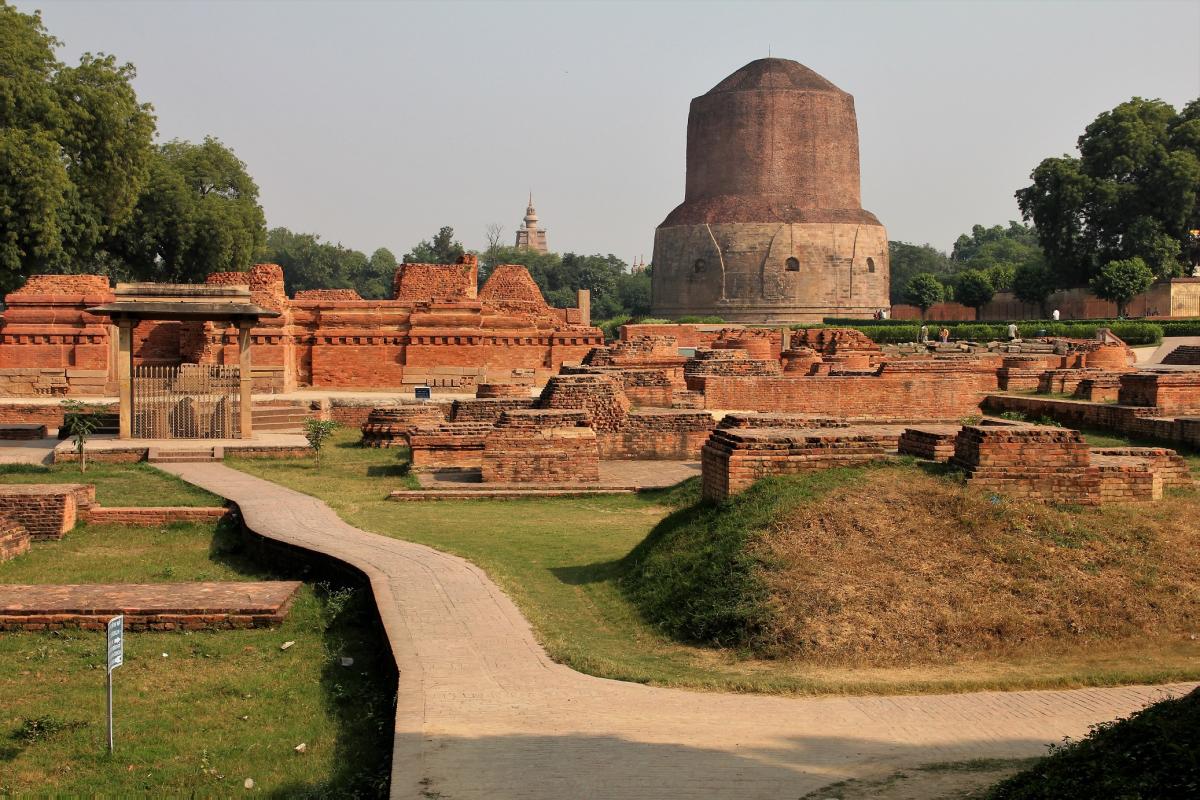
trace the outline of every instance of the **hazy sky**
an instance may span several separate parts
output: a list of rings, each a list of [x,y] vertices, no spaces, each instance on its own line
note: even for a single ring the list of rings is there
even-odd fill
[[[1073,150],[1078,135],[1097,114],[1135,95],[1161,98],[1178,107],[1200,94],[1200,2],[713,3],[319,2],[65,2],[17,0],[21,10],[42,9],[47,28],[65,44],[59,56],[73,63],[83,51],[104,51],[136,65],[138,95],[155,106],[160,139],[217,137],[236,150],[259,185],[269,225],[313,233],[367,252],[386,245],[398,255],[442,225],[451,224],[468,247],[481,247],[486,225],[500,222],[510,243],[531,188],[553,250],[651,257],[654,228],[683,197],[686,122],[689,101],[741,66],[768,53],[802,62],[855,96],[861,140],[863,202],[888,228],[890,238],[947,247],[974,223],[996,224],[1019,217],[1013,195],[1040,159]]]

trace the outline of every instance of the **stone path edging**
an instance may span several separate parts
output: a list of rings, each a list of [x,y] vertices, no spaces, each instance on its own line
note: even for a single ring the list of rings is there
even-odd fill
[[[1087,725],[1127,714],[1149,702],[1188,691],[1196,685],[883,697],[873,696],[802,698],[696,692],[645,686],[585,676],[549,659],[518,609],[481,570],[462,559],[420,545],[362,531],[342,521],[321,501],[217,464],[168,464],[159,467],[237,503],[248,527],[261,536],[336,558],[361,570],[369,579],[399,672],[391,793],[394,798],[461,800],[465,798],[794,798],[839,779],[879,775],[903,766],[974,758],[1038,755],[1046,743],[1086,733]]]

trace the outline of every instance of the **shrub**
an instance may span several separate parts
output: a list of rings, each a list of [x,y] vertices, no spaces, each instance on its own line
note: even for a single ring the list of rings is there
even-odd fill
[[[723,324],[725,321],[722,317],[713,315],[702,316],[692,315],[687,315],[679,318],[677,322],[683,324]]]
[[[1032,767],[1001,782],[987,795],[993,800],[1090,800],[1096,798],[1172,798],[1195,797],[1200,785],[1200,689],[1195,689],[1186,696],[1155,703],[1125,718],[1092,726],[1090,733],[1082,740],[1050,746],[1050,754]]]

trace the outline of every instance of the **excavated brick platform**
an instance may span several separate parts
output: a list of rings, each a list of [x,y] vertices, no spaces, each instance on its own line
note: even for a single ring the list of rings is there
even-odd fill
[[[30,544],[30,535],[19,523],[8,517],[0,515],[0,562],[11,559],[28,551]]]
[[[1089,448],[1079,431],[1049,426],[1032,426],[1013,428],[966,426],[957,437],[955,452],[950,463],[966,472],[971,486],[1004,494],[1046,501],[1095,505],[1101,502],[1101,482],[1098,470],[1091,467]]]
[[[707,499],[720,501],[747,488],[757,480],[770,475],[786,475],[834,467],[858,465],[887,459],[899,436],[900,430],[852,426],[848,428],[816,429],[733,428],[715,430],[702,449],[702,494]]]
[[[531,483],[542,484],[563,484],[596,483],[599,479],[599,455],[595,430],[588,427],[497,427],[488,436],[484,445],[481,472],[484,483],[513,484]]]
[[[75,526],[76,522],[95,502],[95,489],[93,485],[77,484],[9,484],[0,486],[0,513],[22,526],[34,541],[60,539]]]
[[[412,404],[390,407],[373,408],[362,428],[361,446],[383,448],[409,445],[408,434],[417,427],[440,424],[447,421],[440,407],[431,404],[427,405]]]
[[[697,459],[704,444],[716,423],[708,411],[656,408],[633,410],[626,416],[619,430],[598,433],[600,457],[606,459],[655,459],[674,460]]]
[[[86,511],[85,518],[90,524],[120,524],[136,526],[157,526],[180,522],[217,522],[228,514],[229,510],[222,507],[187,507],[183,506],[161,507],[106,507],[94,505]]]
[[[453,401],[450,418],[453,423],[474,422],[493,423],[497,422],[505,411],[531,408],[536,400],[532,396],[522,398],[489,398],[461,399]]]
[[[112,616],[125,614],[125,629],[135,631],[158,631],[249,628],[279,625],[286,616],[302,583],[295,581],[270,581],[266,582],[207,582],[155,584],[0,585],[0,631],[33,631],[72,628],[100,630]]]
[[[955,454],[955,442],[961,426],[952,425],[928,426],[906,428],[899,438],[897,448],[899,453],[939,462],[948,462]]]
[[[486,438],[495,428],[489,422],[454,422],[426,427],[417,427],[408,436],[411,450],[411,468],[416,472],[443,470],[477,469],[481,467]]]

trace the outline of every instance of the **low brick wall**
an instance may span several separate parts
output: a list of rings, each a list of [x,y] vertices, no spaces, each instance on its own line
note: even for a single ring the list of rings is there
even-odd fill
[[[1100,403],[1114,403],[1118,400],[1120,385],[1120,374],[1114,373],[1098,373],[1081,378],[1072,392],[1073,398]]]
[[[662,409],[642,409],[628,413],[620,430],[597,433],[600,457],[607,460],[636,459],[690,460],[699,458],[701,449],[716,424],[711,414],[705,411]]]
[[[81,514],[95,503],[95,486],[80,484],[9,484],[0,486],[0,513],[23,527],[34,541],[60,539],[74,527]]]
[[[702,449],[702,493],[706,499],[720,501],[747,488],[760,478],[771,475],[794,474],[833,467],[857,465],[887,459],[888,444],[880,436],[848,429],[806,430],[754,428],[715,429]]]
[[[1164,413],[1200,411],[1200,370],[1192,371],[1150,372],[1144,371],[1121,375],[1121,384],[1117,401],[1122,405],[1153,407]]]
[[[411,453],[411,468],[418,472],[470,469],[481,469],[485,441],[494,429],[490,423],[470,422],[461,423],[455,422],[433,426],[416,428],[409,433]]]
[[[481,383],[476,386],[476,398],[480,399],[495,398],[512,398],[523,399],[532,397],[532,385],[528,383]]]
[[[939,421],[956,421],[978,412],[982,396],[981,387],[989,378],[978,370],[978,362],[925,360],[887,363],[872,374],[849,376],[822,375],[737,377],[709,376],[704,379],[705,407],[713,409],[798,413],[874,421],[892,419]]]
[[[32,423],[45,425],[51,428],[58,428],[62,425],[64,410],[60,404],[30,403],[1,403],[0,408],[0,423]],[[98,408],[105,412],[114,413],[118,410],[116,404],[98,404]]]
[[[532,427],[498,427],[487,437],[482,458],[482,475],[484,483],[525,484],[547,483],[555,484],[594,483],[599,482],[599,457],[596,434],[593,429],[585,427],[536,428]]]
[[[161,631],[219,629],[239,629],[276,626],[284,620],[301,585],[300,581],[267,581],[263,582],[192,582],[169,584],[0,585],[0,631],[40,631],[70,628],[101,631],[113,615],[124,614],[126,631]]]
[[[988,491],[1045,501],[1090,505],[1101,503],[1101,481],[1098,470],[1091,467],[1089,448],[1078,431],[1048,426],[1030,426],[1014,428],[966,426],[957,437],[955,453],[950,463],[966,472],[968,485]]]
[[[897,445],[899,453],[939,462],[947,462],[954,456],[957,436],[960,428],[954,426],[936,427],[906,428],[899,438]]]
[[[21,524],[9,517],[0,515],[0,562],[11,559],[28,551],[30,544],[30,535]]]
[[[408,434],[417,427],[440,424],[446,421],[440,408],[433,405],[402,405],[402,406],[378,408],[371,411],[366,423],[361,427],[362,435],[361,445],[368,447],[379,447],[383,448],[408,445]]]
[[[122,524],[138,526],[156,526],[179,522],[215,522],[226,516],[230,511],[222,507],[186,507],[180,506],[158,507],[114,507],[92,506],[81,516],[90,524]]]
[[[525,398],[482,398],[457,400],[453,401],[452,408],[449,418],[452,422],[478,422],[493,423],[497,422],[505,411],[510,410],[533,408],[535,398],[527,397]]]

